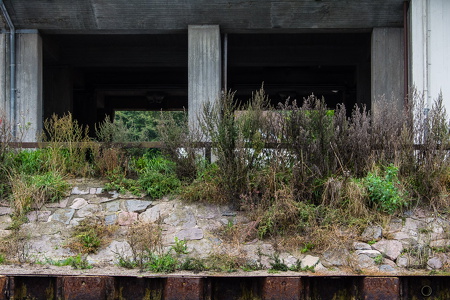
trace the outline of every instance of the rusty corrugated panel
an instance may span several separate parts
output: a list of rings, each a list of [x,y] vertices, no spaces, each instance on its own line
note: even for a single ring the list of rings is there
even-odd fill
[[[3,299],[54,299],[56,295],[56,277],[45,277],[23,276],[15,276],[13,277],[9,277],[7,281],[8,282],[7,291],[3,294],[7,296]]]
[[[6,296],[8,289],[8,277],[2,276],[0,276],[0,300],[7,299]]]
[[[450,299],[450,276],[406,276],[401,278],[401,287],[402,299],[407,300],[411,299],[424,300],[431,300]]]
[[[105,276],[100,277],[98,276],[63,276],[61,283],[61,294],[57,297],[66,300],[88,300],[95,299],[99,300],[106,299],[115,299],[114,282],[114,278]]]
[[[368,300],[396,300],[400,299],[400,281],[398,277],[365,277],[363,281],[362,291],[363,299]]]
[[[120,277],[115,277],[115,288],[114,286],[115,294],[114,299],[126,300],[139,299],[146,299],[159,300],[163,299],[163,294],[165,282],[165,278],[150,278]]]
[[[167,278],[164,290],[164,300],[204,300],[204,291],[203,278],[194,278],[172,277]]]
[[[264,283],[262,299],[267,300],[298,300],[305,299],[303,294],[304,291],[301,277],[267,277]]]

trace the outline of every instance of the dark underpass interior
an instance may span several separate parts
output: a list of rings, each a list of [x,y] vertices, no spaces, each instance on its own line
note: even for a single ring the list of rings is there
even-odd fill
[[[53,113],[62,114],[70,110],[79,122],[94,128],[94,124],[103,120],[106,115],[113,115],[115,110],[180,110],[188,107],[188,34],[130,35],[108,34],[110,35],[43,35],[44,55],[44,118],[49,118]],[[363,103],[370,106],[370,33],[247,34],[235,34],[231,33],[223,36],[222,45],[227,45],[223,50],[223,87],[236,92],[236,97],[241,101],[245,101],[251,97],[252,92],[260,88],[262,83],[274,106],[289,99],[302,99],[313,93],[319,97],[323,96],[330,107],[334,107],[338,103],[345,103],[348,108],[357,103]]]

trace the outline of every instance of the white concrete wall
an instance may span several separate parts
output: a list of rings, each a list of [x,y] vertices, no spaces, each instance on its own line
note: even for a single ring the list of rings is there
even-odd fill
[[[410,75],[411,79],[410,83],[415,86],[418,92],[423,93],[429,107],[442,91],[444,101],[448,115],[450,112],[450,0],[412,0],[410,4],[410,54],[411,64]]]
[[[202,111],[204,103],[218,101],[221,90],[221,43],[220,30],[218,25],[190,25],[188,28],[188,104],[189,126],[193,129],[198,129],[198,118]]]
[[[17,59],[16,66],[17,86],[16,99],[16,124],[18,124],[16,131],[19,136],[23,133],[22,137],[22,141],[27,142],[31,142],[36,141],[42,130],[43,124],[43,117],[42,110],[43,106],[42,99],[42,68],[43,64],[42,45],[42,41],[39,33],[21,33],[16,36],[16,42],[17,50],[16,55]],[[27,130],[23,131],[26,126]]]

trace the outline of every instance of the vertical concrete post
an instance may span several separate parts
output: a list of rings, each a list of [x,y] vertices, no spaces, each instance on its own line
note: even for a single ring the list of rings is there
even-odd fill
[[[403,33],[402,28],[374,28],[372,34],[372,51],[371,58],[372,68],[371,72],[372,84],[372,109],[376,109],[376,100],[384,96],[385,101],[394,101],[398,104],[397,108],[401,110],[403,108],[404,94],[404,70]]]
[[[219,98],[221,90],[221,47],[220,30],[218,25],[190,25],[188,28],[188,105],[189,125],[191,129],[198,129],[199,124],[198,119],[205,103],[217,101]]]
[[[7,41],[8,39],[8,34],[4,33],[0,33],[0,118],[8,117],[9,113],[10,92],[9,73],[9,49]]]
[[[41,132],[43,123],[42,100],[42,67],[43,63],[42,42],[40,35],[37,31],[36,33],[23,33],[17,34],[17,65],[16,74],[17,78],[16,107],[16,132],[18,137],[22,136],[22,141],[27,142],[32,142],[36,141],[38,136]]]

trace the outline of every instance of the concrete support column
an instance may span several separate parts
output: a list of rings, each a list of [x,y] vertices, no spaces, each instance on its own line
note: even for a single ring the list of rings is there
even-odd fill
[[[16,103],[16,124],[18,124],[16,130],[18,138],[22,134],[22,141],[27,142],[31,142],[36,141],[38,136],[42,130],[43,120],[42,97],[42,67],[43,63],[42,42],[40,35],[37,33],[21,33],[17,34],[17,39],[16,43],[17,49],[16,57],[17,61],[16,78],[17,82]]]
[[[188,28],[188,94],[189,124],[190,128],[195,129],[199,127],[198,118],[202,111],[204,103],[218,101],[221,90],[221,47],[220,30],[218,25],[190,25]]]
[[[404,100],[404,55],[403,28],[374,28],[372,34],[372,49],[371,60],[372,68],[371,72],[372,84],[371,88],[372,92],[372,109],[376,109],[375,100],[383,98],[387,101],[395,101],[398,105],[398,109],[402,109]]]
[[[5,118],[9,120],[10,94],[10,90],[9,75],[10,71],[9,65],[10,67],[9,60],[9,46],[8,44],[9,34],[4,33],[0,33],[0,118]]]

